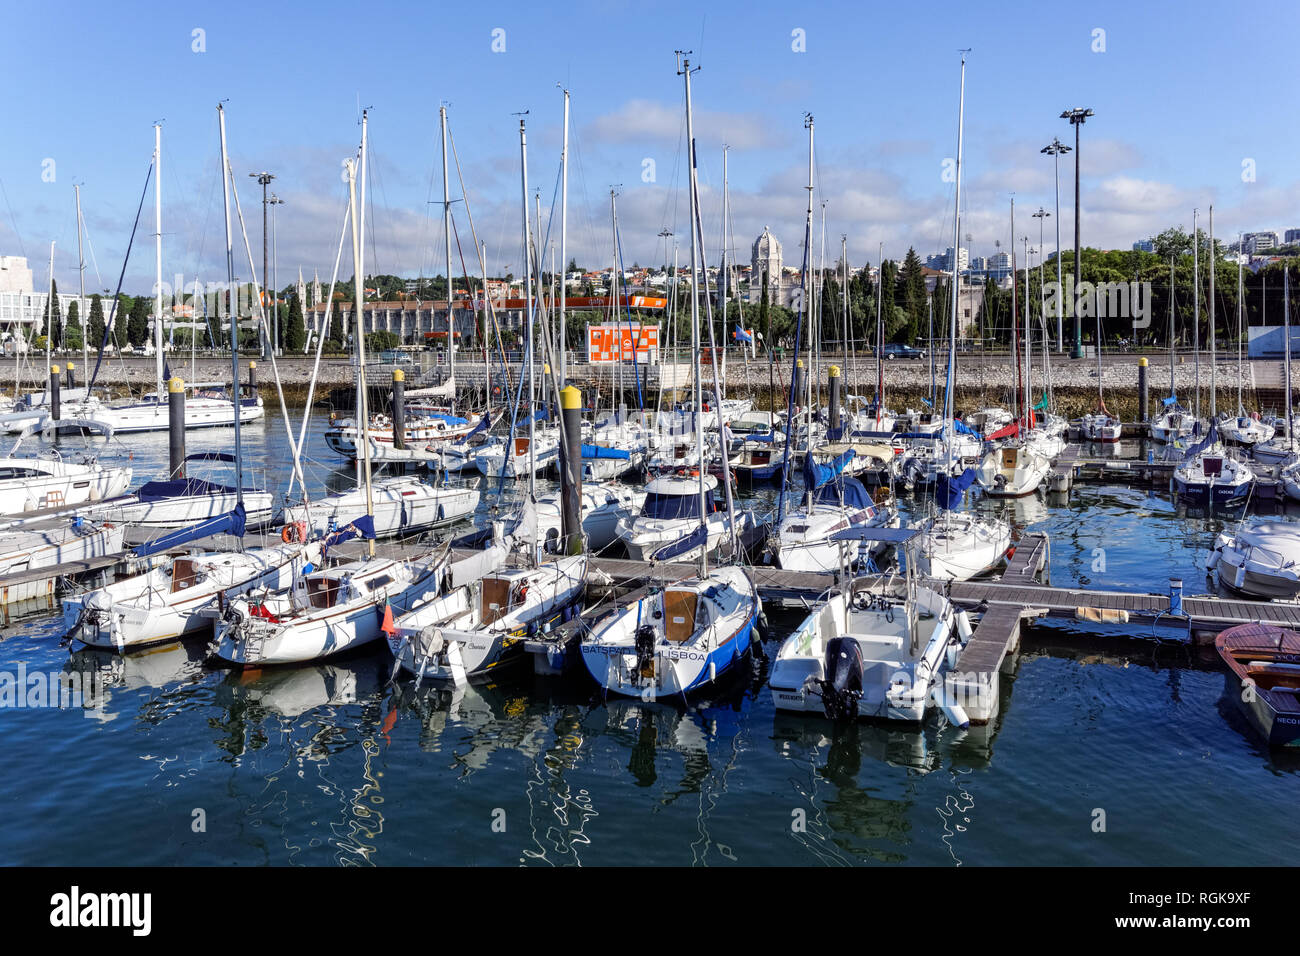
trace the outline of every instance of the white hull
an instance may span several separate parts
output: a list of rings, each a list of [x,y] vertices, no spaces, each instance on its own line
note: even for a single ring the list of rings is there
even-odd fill
[[[176,529],[189,526],[228,513],[234,509],[238,500],[236,493],[206,495],[180,496],[149,501],[141,501],[133,495],[97,511],[97,517],[145,528]],[[271,523],[274,511],[274,498],[269,492],[245,491],[243,498],[248,528],[258,528]]]
[[[481,494],[475,489],[432,486],[414,477],[395,477],[372,481],[372,496],[375,533],[377,538],[413,534],[468,518],[477,510]],[[311,501],[310,506],[297,505],[284,509],[285,523],[307,522],[310,513],[310,526],[319,533],[325,533],[332,527],[342,527],[367,513],[366,491],[357,489],[328,496]]]
[[[967,513],[944,512],[928,522],[921,536],[918,558],[918,571],[926,576],[964,581],[994,568],[1004,560],[1011,543],[1011,530],[1007,524],[999,520],[986,520]]]
[[[63,407],[61,417],[82,419],[114,434],[132,433],[168,430],[170,411],[166,399],[123,405],[105,405],[96,401]],[[185,426],[186,430],[210,427],[232,427],[235,423],[235,405],[230,400],[187,396],[185,407]],[[262,419],[264,413],[262,399],[241,401],[238,414],[241,425]]]
[[[130,483],[132,471],[129,467],[104,466],[97,463],[75,464],[60,459],[11,457],[0,459],[0,515],[15,515],[42,509],[100,501],[121,495]]]

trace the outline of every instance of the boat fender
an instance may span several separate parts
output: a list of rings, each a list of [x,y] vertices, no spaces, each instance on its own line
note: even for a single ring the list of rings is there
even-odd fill
[[[710,683],[716,682],[716,663],[710,660],[709,667],[709,677]]]
[[[969,620],[969,616],[965,610],[961,608],[956,615],[956,623],[959,636],[963,645],[969,641],[973,634],[973,630]]]
[[[286,524],[282,530],[281,535],[283,543],[300,543],[305,541],[306,537],[306,527],[305,522],[299,521]]]
[[[959,647],[954,644],[949,644],[946,651],[946,656],[948,668],[952,671],[956,669],[959,652]]]
[[[970,720],[964,709],[958,704],[946,698],[946,695],[941,707],[945,716],[954,727],[964,730],[970,728]]]

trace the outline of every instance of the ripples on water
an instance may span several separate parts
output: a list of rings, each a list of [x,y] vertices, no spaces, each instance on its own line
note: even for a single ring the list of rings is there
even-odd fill
[[[367,649],[317,665],[240,674],[204,667],[202,640],[121,656],[60,646],[58,619],[47,612],[15,619],[0,629],[0,670],[95,670],[112,688],[101,711],[0,708],[0,755],[7,772],[1,833],[7,863],[360,865],[429,863],[551,866],[617,864],[729,865],[1282,863],[1300,832],[1293,809],[1300,761],[1267,753],[1224,698],[1225,677],[1202,651],[1100,642],[1040,628],[1028,641],[1015,674],[1003,680],[999,714],[992,724],[961,733],[933,714],[919,730],[862,723],[847,727],[775,713],[765,688],[763,661],[711,700],[696,701],[688,710],[602,698],[587,678],[542,679],[523,668],[458,693],[439,687],[386,686],[392,664],[383,648]],[[1143,488],[1081,486],[1066,505],[1035,499],[979,505],[1052,537],[1052,582],[1163,593],[1171,576],[1182,576],[1189,594],[1204,589],[1204,550],[1223,522],[1189,515]],[[283,488],[287,474],[283,428],[274,417],[245,431],[249,466],[269,488]],[[134,462],[137,483],[155,474],[166,458],[166,436],[145,436],[101,447]],[[322,445],[318,423],[309,443],[312,484],[341,488],[352,476]],[[231,442],[227,433],[189,433],[190,448]],[[778,637],[797,625],[798,613],[771,611]],[[1093,832],[1095,811],[1105,810],[1106,831]]]

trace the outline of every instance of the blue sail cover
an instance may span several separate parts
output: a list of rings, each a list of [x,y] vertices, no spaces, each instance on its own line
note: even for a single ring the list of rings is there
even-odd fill
[[[981,437],[979,432],[971,428],[959,419],[953,419],[954,430],[959,434],[963,434],[977,437]]]
[[[1167,407],[1177,404],[1178,400],[1175,395],[1172,395],[1162,400],[1162,404]]]
[[[961,474],[954,476],[941,472],[936,477],[935,499],[940,506],[946,509],[954,509],[960,505],[964,493],[975,480],[976,474],[973,469],[967,468]]]
[[[1209,431],[1204,439],[1187,449],[1184,455],[1184,460],[1189,461],[1195,458],[1218,441],[1217,422],[1212,422]]]
[[[237,460],[233,454],[217,452],[198,452],[186,456],[184,461],[216,461],[228,463],[235,463]]]
[[[458,425],[469,424],[467,419],[442,413],[431,413],[428,417],[442,420],[447,424],[453,426]]]
[[[164,552],[202,538],[223,533],[239,537],[244,536],[246,523],[246,514],[243,504],[239,503],[234,510],[189,527],[181,529],[134,548],[136,556],[145,556]]]
[[[490,414],[485,411],[483,417],[477,425],[472,430],[462,437],[455,440],[452,444],[460,445],[465,444],[469,438],[487,429],[490,425]]]
[[[327,535],[323,542],[327,546],[341,543],[355,537],[371,540],[375,540],[374,521],[371,515],[361,515],[343,527],[339,528]]]
[[[857,478],[846,476],[841,477],[816,489],[813,493],[813,504],[837,506],[841,503],[841,493],[844,506],[851,508],[866,509],[873,504],[869,492]]]
[[[198,497],[229,494],[235,493],[233,488],[194,478],[152,481],[143,484],[136,494],[140,501],[149,502],[178,497]]]
[[[651,555],[651,561],[667,560],[679,556],[704,545],[707,541],[707,527],[702,524],[696,526],[692,532],[679,540],[663,547]]]
[[[816,463],[811,453],[804,456],[804,479],[806,487],[810,489],[816,489],[826,484],[837,476],[855,455],[854,449],[849,449],[829,463],[824,465]]]
[[[630,456],[629,450],[610,448],[604,446],[582,443],[581,448],[581,458],[588,460],[628,460]]]

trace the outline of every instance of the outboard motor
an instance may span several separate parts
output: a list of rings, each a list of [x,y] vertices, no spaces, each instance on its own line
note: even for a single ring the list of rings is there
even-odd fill
[[[825,715],[834,722],[856,718],[858,711],[858,702],[862,696],[864,665],[859,644],[852,638],[837,637],[828,641],[825,664],[826,678],[817,680],[821,690]]]
[[[642,677],[654,678],[654,648],[656,641],[656,631],[652,625],[647,624],[639,627],[635,632],[634,645],[637,659],[636,664],[637,673]]]

